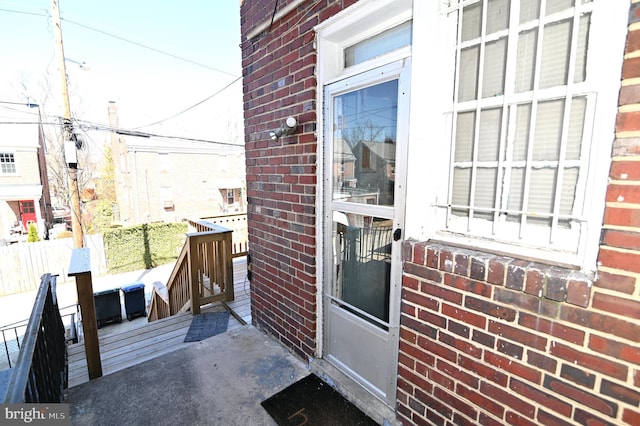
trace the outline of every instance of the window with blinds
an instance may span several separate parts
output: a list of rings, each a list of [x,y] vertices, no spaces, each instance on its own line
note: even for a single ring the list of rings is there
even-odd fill
[[[595,96],[588,83],[587,66],[588,39],[592,6],[591,0],[479,0],[455,2],[450,11],[457,22],[456,75],[453,98],[452,146],[447,214],[447,230],[454,232],[577,252],[583,220],[582,216],[590,138],[588,123],[592,120]]]

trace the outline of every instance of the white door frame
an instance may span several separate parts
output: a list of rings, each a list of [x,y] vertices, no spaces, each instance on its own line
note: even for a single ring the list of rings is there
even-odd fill
[[[317,83],[316,98],[317,124],[316,133],[318,142],[317,146],[316,169],[317,176],[316,215],[316,261],[317,281],[316,296],[317,316],[316,339],[316,356],[320,358],[324,357],[324,325],[322,312],[324,311],[323,290],[325,261],[324,260],[324,246],[323,223],[325,175],[323,170],[324,160],[324,119],[323,115],[324,95],[324,86],[362,71],[362,67],[356,66],[345,69],[344,65],[341,61],[345,47],[381,31],[413,18],[413,0],[361,0],[353,5],[343,10],[314,28],[317,34],[315,44],[318,60],[316,68]],[[374,66],[380,66],[397,60],[411,57],[411,48],[407,47],[370,61],[366,65],[369,69]]]

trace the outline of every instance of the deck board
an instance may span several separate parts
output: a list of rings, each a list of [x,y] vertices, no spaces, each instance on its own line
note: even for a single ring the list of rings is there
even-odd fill
[[[193,317],[191,313],[187,312],[149,323],[143,318],[137,318],[130,322],[125,321],[121,324],[105,325],[113,330],[99,330],[99,341],[102,365],[103,375],[110,374],[179,349],[185,348],[199,342],[183,343]],[[232,311],[229,319],[228,330],[232,330],[251,323],[251,317],[249,283],[246,279],[246,258],[239,258],[234,260],[234,286],[235,300],[224,304],[219,302],[202,308],[202,312],[212,312],[225,310],[225,306]],[[68,346],[69,370],[69,388],[88,381],[88,373],[84,345],[81,343]],[[118,332],[121,327],[124,331]]]

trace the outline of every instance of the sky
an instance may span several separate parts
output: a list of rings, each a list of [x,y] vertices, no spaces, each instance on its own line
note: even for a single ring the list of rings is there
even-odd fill
[[[107,124],[107,109],[109,101],[115,101],[118,107],[120,127],[174,136],[180,136],[225,142],[242,142],[242,104],[239,0],[192,0],[183,2],[150,0],[59,0],[72,117],[83,122]],[[0,0],[0,101],[40,103],[49,118],[63,115],[61,81],[56,55],[51,15],[51,0]],[[82,61],[87,65],[83,69],[78,66]],[[163,121],[153,126],[147,124]]]

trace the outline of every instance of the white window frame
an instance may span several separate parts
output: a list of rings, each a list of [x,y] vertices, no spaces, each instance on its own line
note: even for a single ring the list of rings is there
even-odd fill
[[[452,13],[459,3],[466,5],[482,0],[451,0],[438,2],[414,2],[413,66],[411,123],[429,123],[429,131],[422,133],[414,124],[410,136],[410,154],[407,213],[407,236],[423,240],[434,239],[468,247],[579,268],[587,273],[595,270],[601,229],[608,172],[611,158],[611,147],[615,134],[615,121],[628,14],[628,3],[594,0],[588,7],[592,9],[587,66],[587,78],[593,109],[592,116],[599,117],[589,126],[591,147],[585,160],[585,169],[589,171],[584,184],[584,197],[582,211],[578,213],[583,224],[580,241],[574,251],[558,250],[553,244],[543,245],[515,240],[498,240],[490,236],[474,236],[467,232],[453,232],[448,226],[448,211],[450,166],[453,160],[451,151],[454,121],[453,97],[456,51],[457,14]],[[583,137],[583,143],[589,143],[588,137]],[[434,150],[434,140],[439,149]],[[435,185],[424,185],[431,181]]]
[[[160,186],[159,191],[160,198],[162,202],[163,209],[169,209],[174,208],[174,197],[173,190],[172,186]]]
[[[18,170],[15,152],[8,152],[4,151],[0,153],[3,159],[8,155],[12,161],[8,162],[2,161],[0,164],[0,174],[7,176],[18,175]],[[13,171],[4,171],[5,165],[13,165]]]
[[[236,200],[236,190],[231,188],[228,188],[224,191],[226,191],[225,202],[227,208],[231,207],[235,204]],[[230,200],[231,198],[231,202],[229,202]]]

